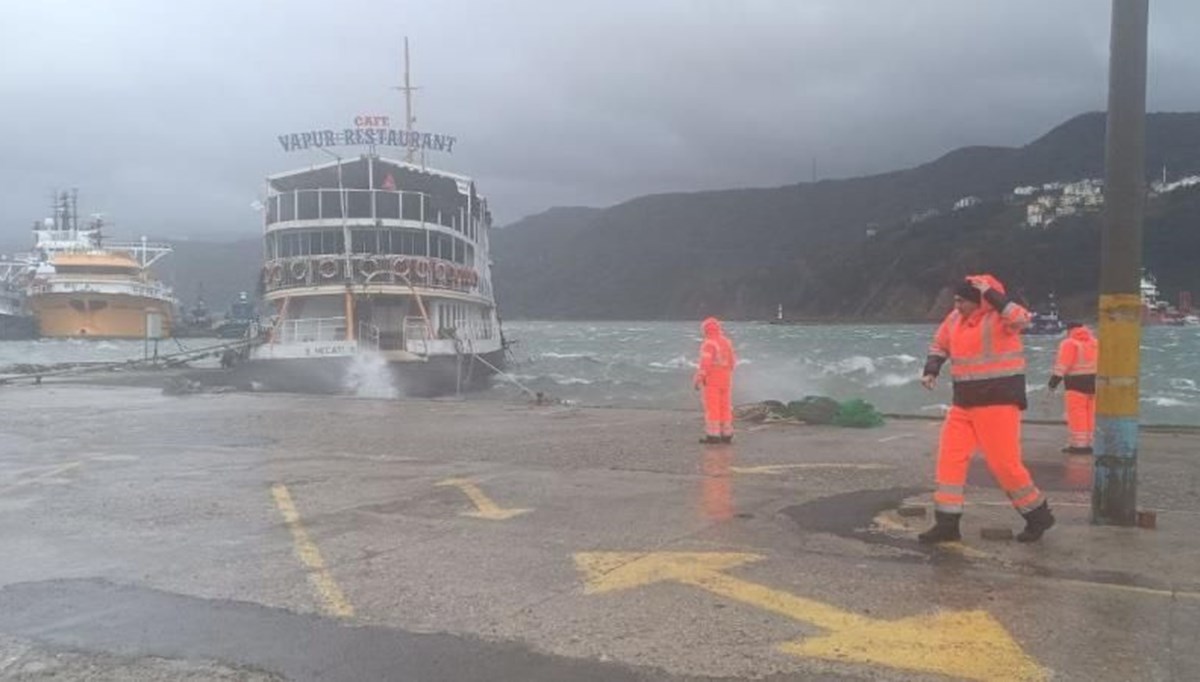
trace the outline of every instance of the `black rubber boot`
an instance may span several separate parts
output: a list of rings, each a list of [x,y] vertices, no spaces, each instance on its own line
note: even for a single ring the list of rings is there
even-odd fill
[[[1016,539],[1020,542],[1026,543],[1038,541],[1047,530],[1054,526],[1055,519],[1048,506],[1048,502],[1044,501],[1040,506],[1023,515],[1026,521],[1026,528],[1018,534]]]
[[[721,438],[718,436],[704,436],[699,439],[699,443],[704,444],[717,444],[721,443]]]
[[[961,514],[935,511],[935,525],[925,532],[918,535],[919,542],[923,544],[932,544],[957,541],[961,540],[959,525]]]
[[[724,444],[728,444],[732,443],[733,439],[733,435],[724,435],[720,437],[720,442]]]

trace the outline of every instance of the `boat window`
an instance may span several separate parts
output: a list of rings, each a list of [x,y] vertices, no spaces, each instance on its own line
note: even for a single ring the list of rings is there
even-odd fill
[[[344,235],[341,229],[336,229],[332,230],[326,230],[322,232],[322,254],[339,254],[344,253],[345,249],[344,240]]]
[[[376,205],[376,217],[382,219],[399,219],[400,215],[400,193],[388,191],[378,191],[374,193]]]
[[[326,190],[320,192],[321,201],[320,208],[320,215],[322,219],[341,218],[341,199],[337,190],[330,191]]]
[[[421,195],[411,192],[402,192],[402,219],[409,220],[419,221],[421,218]]]
[[[296,215],[295,204],[295,197],[294,193],[289,192],[280,195],[280,220],[285,221],[294,220]]]
[[[304,220],[316,220],[319,216],[319,195],[318,191],[307,190],[298,192],[298,196],[297,219]]]
[[[378,234],[376,230],[372,229],[354,229],[351,233],[351,244],[353,253],[372,254],[379,253],[378,246]]]
[[[268,197],[266,210],[267,210],[266,220],[268,224],[277,222],[279,213],[279,196],[271,196],[273,197]]]
[[[347,192],[347,213],[350,218],[372,218],[372,205],[370,192],[366,190],[353,190]]]

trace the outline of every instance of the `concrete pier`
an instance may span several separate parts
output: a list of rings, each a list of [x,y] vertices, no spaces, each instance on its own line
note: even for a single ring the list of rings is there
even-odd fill
[[[1200,666],[1200,434],[1167,432],[1143,433],[1139,503],[1157,512],[1157,530],[1090,525],[1091,461],[1059,454],[1066,431],[1057,426],[1026,426],[1026,458],[1039,485],[1048,492],[1059,523],[1038,545],[983,539],[981,530],[1022,526],[980,461],[971,473],[963,543],[935,549],[916,544],[931,486],[937,422],[899,419],[869,431],[790,425],[742,425],[733,446],[702,446],[698,413],[448,401],[382,401],[275,394],[204,394],[170,397],[150,388],[56,385],[5,387],[0,398],[0,679],[424,680],[961,679],[1188,680]]]

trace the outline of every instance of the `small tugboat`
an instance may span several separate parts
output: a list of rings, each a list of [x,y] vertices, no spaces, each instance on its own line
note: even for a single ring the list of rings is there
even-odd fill
[[[220,338],[241,338],[246,336],[247,332],[258,320],[254,304],[250,300],[247,292],[240,292],[238,298],[231,304],[229,312],[222,321],[215,329],[216,336]]]
[[[1060,317],[1054,295],[1052,292],[1049,297],[1048,312],[1031,311],[1031,323],[1021,332],[1027,335],[1056,336],[1065,333],[1067,329],[1065,322]]]

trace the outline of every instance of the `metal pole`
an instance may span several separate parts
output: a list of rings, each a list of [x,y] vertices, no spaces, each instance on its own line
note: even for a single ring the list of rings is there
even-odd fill
[[[1139,407],[1139,362],[1142,306],[1140,296],[1140,284],[1145,186],[1144,152],[1147,55],[1148,0],[1113,0],[1110,51],[1109,92],[1106,143],[1105,209],[1102,235],[1099,313],[1099,363],[1097,381],[1096,437],[1092,517],[1094,524],[1132,526],[1136,521],[1136,495]]]

